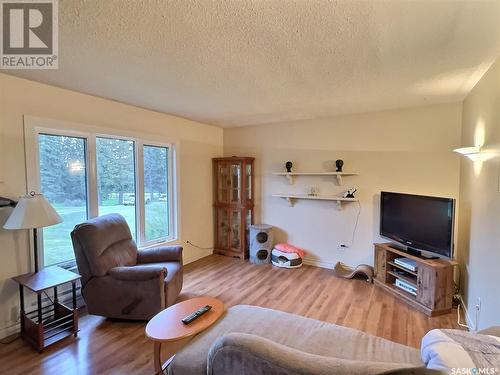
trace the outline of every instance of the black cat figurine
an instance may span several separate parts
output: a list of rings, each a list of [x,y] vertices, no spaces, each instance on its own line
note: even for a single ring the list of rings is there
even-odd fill
[[[292,171],[293,163],[291,161],[287,161],[285,165],[285,167],[287,171],[287,173],[291,173]]]

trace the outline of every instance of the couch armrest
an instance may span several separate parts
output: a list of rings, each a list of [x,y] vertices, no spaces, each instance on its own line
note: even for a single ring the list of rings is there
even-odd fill
[[[380,374],[396,370],[400,373],[424,373],[425,367],[417,368],[412,364],[357,361],[317,355],[300,351],[258,336],[242,333],[229,333],[218,338],[211,347],[208,354],[208,375],[237,374],[296,375],[301,374],[328,375],[351,375]],[[406,372],[411,369],[418,372]],[[340,343],[331,343],[335,345]]]
[[[481,334],[494,336],[499,337],[500,337],[500,326],[493,326],[486,329],[478,331],[477,333]]]
[[[126,281],[143,281],[160,278],[163,279],[167,276],[167,268],[160,266],[144,266],[138,265],[136,266],[123,266],[111,268],[108,272],[109,276],[117,280]]]
[[[180,246],[162,246],[158,247],[143,249],[138,251],[137,264],[151,263],[155,263],[173,261],[177,261],[182,263],[182,254],[183,248]]]

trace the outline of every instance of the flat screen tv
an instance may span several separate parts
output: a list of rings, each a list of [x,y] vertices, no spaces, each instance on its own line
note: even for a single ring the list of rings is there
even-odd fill
[[[381,192],[380,235],[406,246],[408,251],[424,256],[421,252],[425,251],[441,257],[451,258],[453,254],[454,230],[455,200],[450,198],[445,198],[388,192]]]

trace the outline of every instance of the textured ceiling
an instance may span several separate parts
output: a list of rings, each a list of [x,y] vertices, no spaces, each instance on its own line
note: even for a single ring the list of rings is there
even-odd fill
[[[231,1],[185,0],[59,0],[59,71],[3,71],[14,75],[220,126],[236,126],[311,118],[456,101],[464,97],[500,53],[500,1],[421,0],[417,1],[237,0]]]

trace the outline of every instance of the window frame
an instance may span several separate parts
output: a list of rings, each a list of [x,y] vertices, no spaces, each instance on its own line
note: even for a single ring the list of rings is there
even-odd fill
[[[138,246],[142,243],[140,240],[139,214],[138,199],[139,182],[138,175],[139,177],[138,162],[138,148],[137,143],[135,138],[129,137],[120,136],[101,133],[95,133],[93,138],[94,146],[94,156],[95,164],[92,165],[95,167],[95,176],[93,176],[95,180],[95,189],[96,211],[96,215],[91,217],[99,216],[98,194],[98,190],[97,161],[97,138],[101,138],[114,139],[124,141],[132,141],[134,144],[134,159],[135,185],[134,190],[136,206],[135,209],[135,230],[136,238]],[[139,204],[141,201],[139,198]]]
[[[139,248],[178,243],[180,237],[179,186],[179,142],[165,137],[142,132],[140,133],[110,128],[106,128],[84,124],[24,115],[24,135],[25,145],[27,193],[31,191],[40,192],[39,146],[38,141],[39,134],[44,134],[83,138],[86,142],[86,177],[87,199],[87,218],[98,217],[97,147],[96,142],[97,137],[134,141],[135,184],[136,206],[136,234],[137,244]],[[167,173],[169,236],[146,242],[145,233],[144,166],[143,150],[144,146],[154,146],[167,148]],[[40,229],[38,238],[39,262],[44,267],[43,229]],[[68,264],[68,261],[63,261],[59,264]],[[33,258],[31,264],[35,263]]]
[[[144,147],[147,146],[167,148],[167,193],[168,213],[169,233],[169,237],[175,236],[176,230],[176,219],[174,213],[176,210],[177,204],[171,199],[175,196],[174,185],[175,180],[170,179],[175,178],[174,174],[175,168],[174,164],[176,155],[167,144],[153,141],[143,141],[138,149],[140,161],[137,161],[141,168],[139,172],[142,179],[140,186],[142,190],[140,196],[141,203],[139,210],[142,210],[141,216],[139,220],[142,230],[140,231],[141,243],[145,244],[144,247],[154,246],[163,242],[162,238],[146,241],[146,227],[145,222],[146,218],[145,211],[146,206],[144,200],[145,195],[144,186]],[[175,207],[170,207],[171,205]]]

